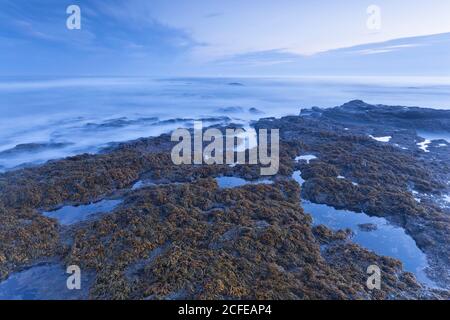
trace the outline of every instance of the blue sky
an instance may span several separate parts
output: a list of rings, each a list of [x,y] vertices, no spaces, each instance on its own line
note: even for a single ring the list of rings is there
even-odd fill
[[[233,75],[275,75],[376,74],[386,72],[393,74],[440,75],[450,74],[449,35],[426,36],[450,32],[450,1],[446,0],[317,0],[313,1],[291,0],[109,0],[45,0],[0,0],[0,75],[62,75],[67,76],[90,75],[208,75],[212,76]],[[66,25],[66,9],[71,3],[81,7],[82,30],[67,30]],[[381,29],[377,31],[367,29],[367,7],[375,3],[381,10]],[[423,65],[424,55],[431,60]]]

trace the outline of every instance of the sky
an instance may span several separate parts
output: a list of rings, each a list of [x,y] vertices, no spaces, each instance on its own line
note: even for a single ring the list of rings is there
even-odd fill
[[[0,0],[0,76],[40,76],[45,75],[82,76],[152,76],[200,75],[211,76],[238,75],[244,76],[261,75],[352,75],[356,74],[429,75],[450,75],[450,0],[314,0],[115,0],[45,0]],[[66,26],[67,15],[66,10],[69,5],[78,5],[81,10],[81,30],[69,30]],[[377,28],[369,28],[368,21],[376,21]],[[376,5],[377,13],[369,9]],[[424,64],[424,55],[428,58]]]

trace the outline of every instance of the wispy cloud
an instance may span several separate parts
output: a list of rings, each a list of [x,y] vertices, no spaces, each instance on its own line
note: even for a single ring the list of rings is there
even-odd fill
[[[208,18],[214,18],[219,17],[224,15],[224,13],[220,12],[212,12],[210,13],[209,13],[205,15],[204,14],[204,18],[210,19]]]
[[[383,59],[392,54],[417,52],[432,45],[410,40],[390,43],[385,41],[407,37],[405,33],[413,36],[434,34],[438,31],[450,31],[448,23],[439,23],[444,12],[450,5],[438,4],[431,10],[433,14],[419,10],[422,5],[416,0],[397,0],[417,9],[410,11],[406,20],[404,10],[392,5],[392,1],[382,0],[386,8],[385,12],[395,12],[384,16],[382,32],[375,35],[367,35],[366,11],[357,0],[350,0],[344,4],[334,4],[321,5],[307,1],[289,1],[229,0],[225,1],[183,0],[78,0],[74,2],[81,7],[82,19],[82,30],[67,30],[66,25],[66,7],[72,1],[52,0],[0,0],[0,58],[2,74],[48,74],[72,72],[80,75],[89,74],[135,74],[177,72],[182,69],[195,72],[201,68],[220,74],[221,70],[236,66],[235,70],[248,68],[259,69],[281,69],[285,72],[294,72],[292,66],[297,65],[297,73],[319,67],[319,62],[331,67],[326,70],[334,70],[336,57],[345,60],[345,71],[360,69],[355,63],[348,63],[353,59],[361,64],[368,59],[376,58]],[[445,47],[447,43],[433,43],[433,46]],[[412,54],[404,62],[413,60]],[[434,4],[438,0],[428,0]]]
[[[82,0],[77,2],[81,9],[81,30],[67,30],[66,25],[67,14],[65,5],[58,0],[49,0],[44,3],[33,0],[26,2],[13,2],[5,0],[0,5],[0,37],[8,38],[8,42],[0,43],[0,59],[6,62],[9,58],[8,68],[12,69],[14,65],[24,69],[28,68],[32,72],[45,72],[49,69],[46,63],[52,61],[52,68],[64,70],[62,57],[69,59],[74,69],[76,64],[84,65],[83,70],[90,69],[94,71],[102,64],[106,70],[108,63],[111,70],[127,64],[135,69],[139,69],[138,63],[144,71],[146,65],[151,65],[154,71],[156,62],[165,64],[172,59],[185,54],[193,48],[206,45],[195,40],[187,30],[171,26],[161,22],[152,15],[151,7],[147,1],[114,1]],[[15,44],[15,55],[11,55],[5,50]],[[38,54],[43,57],[38,61],[33,61],[32,54]],[[88,64],[94,64],[89,69]],[[61,63],[60,67],[56,66]]]
[[[234,65],[257,66],[267,66],[283,64],[294,62],[300,57],[299,55],[287,52],[286,49],[274,49],[272,50],[254,51],[241,54],[233,55],[223,58],[216,60],[215,63],[225,65]]]
[[[376,48],[372,48],[361,50],[357,50],[350,53],[364,55],[379,54],[392,52],[397,51],[404,49],[417,47],[422,46],[424,45],[420,44],[404,44],[402,45],[387,46]]]

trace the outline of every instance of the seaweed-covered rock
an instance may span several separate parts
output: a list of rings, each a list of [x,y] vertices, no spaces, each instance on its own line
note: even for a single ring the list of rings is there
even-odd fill
[[[70,264],[76,264],[97,274],[90,292],[91,299],[390,299],[447,298],[449,292],[424,290],[410,274],[403,271],[400,261],[378,256],[352,243],[349,230],[334,232],[322,226],[313,227],[311,219],[301,208],[300,196],[314,202],[383,217],[403,227],[429,257],[434,277],[444,287],[450,283],[449,271],[450,219],[440,207],[431,201],[433,196],[447,192],[449,187],[444,183],[450,173],[446,154],[431,151],[429,156],[403,150],[393,145],[397,141],[414,141],[416,132],[405,129],[398,134],[394,126],[405,127],[402,123],[416,111],[412,111],[405,118],[399,109],[394,108],[392,117],[404,119],[387,123],[393,135],[392,143],[381,143],[369,138],[368,133],[375,124],[375,107],[355,103],[330,112],[317,108],[310,113],[278,119],[262,119],[255,123],[255,128],[280,128],[280,169],[272,185],[251,185],[229,189],[220,189],[213,178],[221,175],[236,176],[252,180],[259,178],[259,167],[247,165],[230,166],[224,165],[173,165],[170,159],[171,141],[168,135],[152,138],[144,138],[112,146],[97,155],[81,155],[47,163],[41,166],[0,174],[0,280],[34,262],[55,256]],[[63,227],[55,220],[44,217],[41,212],[66,204],[79,205],[113,196],[122,198],[125,202],[114,211],[97,219]],[[376,263],[388,275],[380,291],[369,290],[365,284],[367,266]],[[132,184],[143,177],[157,183],[132,191]],[[305,182],[302,189],[290,178],[294,170],[301,170]],[[318,159],[309,163],[293,161],[297,155],[316,154]],[[427,194],[430,201],[417,202],[410,189]],[[352,123],[342,120],[347,113],[351,113]],[[389,118],[389,108],[381,108],[384,117]],[[441,127],[445,128],[446,116],[442,116]]]

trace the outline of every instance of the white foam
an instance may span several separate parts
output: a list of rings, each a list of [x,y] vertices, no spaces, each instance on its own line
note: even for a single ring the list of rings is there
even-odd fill
[[[407,150],[408,148],[401,146],[398,144],[394,144],[394,146],[399,148],[403,150]]]
[[[428,146],[431,142],[431,140],[426,140],[424,141],[416,144],[419,146],[419,150],[420,149],[427,153],[431,151],[428,150]]]
[[[310,162],[311,161],[316,159],[318,158],[314,155],[301,155],[303,156],[299,156],[295,158],[295,161],[298,162],[302,160],[306,161],[308,165]]]
[[[369,137],[379,142],[387,143],[388,142],[392,139],[392,136],[375,137],[371,135],[369,135]]]
[[[418,134],[421,137],[428,140],[444,140],[449,143],[450,143],[450,134],[447,132],[433,132],[419,131]]]
[[[450,195],[445,195],[443,198],[444,201],[448,203],[450,203]]]
[[[241,142],[235,147],[234,151],[237,152],[244,152],[251,149],[258,147],[257,135],[256,130],[248,125],[244,128],[244,132],[240,132],[234,136]]]

